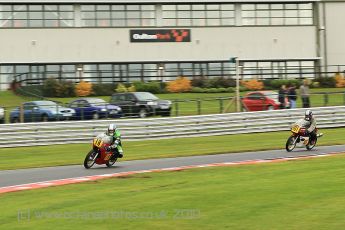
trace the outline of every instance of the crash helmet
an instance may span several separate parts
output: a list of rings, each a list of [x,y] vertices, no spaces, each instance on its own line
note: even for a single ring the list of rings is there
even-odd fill
[[[311,121],[313,117],[313,114],[311,110],[306,110],[305,113],[305,120],[307,121]]]
[[[116,126],[115,124],[110,124],[108,127],[107,131],[107,135],[112,136],[113,136],[115,132],[117,127]]]

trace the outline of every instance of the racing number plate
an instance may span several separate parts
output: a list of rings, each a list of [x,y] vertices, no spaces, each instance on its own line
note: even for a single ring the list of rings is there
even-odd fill
[[[298,125],[294,125],[291,129],[292,132],[297,133],[299,132],[300,128],[300,126]]]
[[[103,145],[103,141],[100,139],[95,138],[93,142],[94,146],[98,147],[99,148]]]

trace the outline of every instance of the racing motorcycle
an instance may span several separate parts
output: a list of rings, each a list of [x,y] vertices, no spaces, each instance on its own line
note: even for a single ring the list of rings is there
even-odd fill
[[[297,144],[301,144],[301,145],[306,147],[307,150],[310,150],[314,148],[317,142],[318,137],[321,137],[322,135],[323,134],[319,134],[313,139],[308,136],[310,135],[306,135],[306,129],[304,124],[302,123],[304,122],[303,120],[295,123],[291,126],[291,130],[292,134],[288,139],[286,143],[286,149],[289,153],[290,152],[295,148]]]
[[[118,158],[118,154],[119,154],[117,147],[115,149],[114,154],[108,147],[110,146],[109,141],[106,141],[102,135],[100,135],[93,139],[92,148],[86,156],[84,162],[84,167],[87,169],[91,168],[95,163],[99,165],[106,164],[107,167],[112,167],[110,166],[114,165]]]

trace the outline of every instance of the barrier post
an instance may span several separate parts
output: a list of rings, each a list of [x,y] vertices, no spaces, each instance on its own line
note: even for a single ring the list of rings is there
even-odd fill
[[[324,106],[327,106],[329,101],[328,93],[324,93]]]
[[[175,116],[179,116],[179,105],[177,100],[174,101],[175,107]]]
[[[221,98],[219,98],[219,106],[220,110],[219,108],[219,113],[223,113],[223,107],[224,107],[223,103],[223,99]]]
[[[24,121],[24,113],[23,102],[20,106],[20,122],[23,123]]]
[[[197,99],[197,109],[198,115],[201,115],[201,100],[199,99]]]

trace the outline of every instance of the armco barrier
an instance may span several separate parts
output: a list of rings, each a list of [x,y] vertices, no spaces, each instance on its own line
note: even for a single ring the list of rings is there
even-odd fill
[[[264,132],[288,130],[290,125],[296,120],[303,117],[305,109],[293,109],[289,110],[282,110],[251,112],[233,113],[210,115],[161,118],[137,119],[127,119],[105,120],[52,122],[4,124],[0,125],[0,147],[34,146],[73,143],[91,143],[92,138],[99,133],[104,132],[110,123],[115,123],[121,131],[124,141],[149,140],[168,138],[202,136],[225,135],[244,133]],[[334,107],[327,107],[311,108],[317,119],[318,127],[322,128],[345,127],[345,106],[338,106]]]

